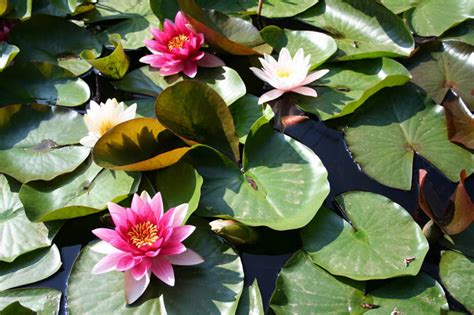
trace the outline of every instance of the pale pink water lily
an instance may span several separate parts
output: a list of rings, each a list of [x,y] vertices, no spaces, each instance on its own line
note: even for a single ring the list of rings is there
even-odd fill
[[[0,18],[0,43],[5,41],[8,39],[8,35],[12,28],[14,23],[11,21],[3,19]]]
[[[192,78],[196,76],[198,66],[205,67],[216,67],[225,65],[221,59],[209,53],[200,50],[204,42],[204,35],[193,30],[183,13],[179,11],[175,18],[175,23],[169,20],[165,20],[163,32],[156,28],[151,28],[151,32],[154,36],[154,40],[145,40],[145,44],[152,53],[141,58],[140,61],[154,67],[159,69],[161,75],[166,76],[182,72],[186,75]]]
[[[159,192],[152,198],[144,191],[139,197],[136,193],[132,201],[131,208],[125,208],[113,203],[109,203],[108,207],[116,229],[99,228],[91,231],[103,241],[93,245],[93,251],[108,254],[93,267],[92,274],[98,274],[116,270],[125,272],[125,297],[128,304],[135,302],[144,292],[150,282],[151,273],[168,285],[174,286],[175,278],[172,265],[181,265],[186,266],[199,264],[204,261],[199,254],[183,245],[182,241],[193,233],[196,227],[189,225],[182,225],[188,209],[188,204],[183,204],[164,212],[161,196]]]
[[[93,147],[100,138],[102,136],[109,130],[120,123],[133,119],[136,115],[136,104],[133,104],[126,108],[123,102],[118,103],[116,99],[109,99],[104,103],[100,103],[100,105],[93,101],[90,102],[90,107],[84,116],[84,121],[88,130],[88,135],[82,138],[79,142],[84,146],[89,147]]]
[[[285,93],[293,92],[308,96],[317,97],[317,92],[312,88],[305,86],[322,77],[330,71],[326,69],[308,73],[311,66],[310,61],[311,55],[304,55],[304,51],[301,47],[292,58],[288,50],[284,48],[280,50],[278,61],[268,54],[264,54],[264,58],[259,58],[263,68],[261,69],[254,67],[249,68],[257,77],[266,82],[275,88],[263,94],[259,99],[258,103],[261,104],[276,99]]]

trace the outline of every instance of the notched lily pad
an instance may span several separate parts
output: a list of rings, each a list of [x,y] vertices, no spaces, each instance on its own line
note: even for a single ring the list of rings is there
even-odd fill
[[[1,309],[15,302],[19,302],[23,305],[35,311],[39,315],[45,315],[58,314],[60,306],[61,292],[57,290],[48,288],[23,288],[21,289],[17,289],[2,291],[0,293],[0,309]]]

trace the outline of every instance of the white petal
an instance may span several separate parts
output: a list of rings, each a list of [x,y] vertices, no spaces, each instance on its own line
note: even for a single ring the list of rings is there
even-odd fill
[[[130,270],[125,272],[124,283],[124,287],[125,297],[127,304],[131,304],[135,302],[145,291],[150,282],[151,271],[147,272],[144,277],[139,280],[135,280],[132,275]]]
[[[88,135],[80,139],[80,144],[86,147],[93,148],[99,139],[100,138],[92,135]]]
[[[327,69],[322,69],[324,70],[319,70],[311,73],[302,81],[301,85],[306,85],[322,77],[328,73],[330,71]]]
[[[104,241],[99,241],[90,246],[90,249],[95,252],[108,255],[111,254],[116,253],[120,253],[123,252],[114,247],[108,243]]]
[[[293,92],[308,96],[317,97],[317,92],[313,89],[308,87],[304,87],[302,86],[300,87],[299,87],[292,89],[292,93]]]
[[[262,104],[275,99],[279,97],[283,94],[284,94],[284,91],[277,89],[273,89],[263,94],[259,99],[258,104]]]
[[[291,56],[287,48],[284,48],[280,50],[280,51],[278,59],[278,64],[281,66],[285,66],[291,64],[292,62]]]
[[[186,251],[180,254],[169,256],[166,257],[171,264],[176,265],[189,266],[199,264],[205,261],[203,259],[198,253],[188,248]]]

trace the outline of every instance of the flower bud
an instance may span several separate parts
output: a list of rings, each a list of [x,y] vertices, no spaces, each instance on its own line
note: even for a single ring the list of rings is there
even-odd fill
[[[238,245],[246,244],[255,243],[258,237],[258,235],[255,229],[246,225],[233,220],[225,220],[219,219],[211,222],[209,224],[211,227],[212,231],[224,238],[231,243]]]

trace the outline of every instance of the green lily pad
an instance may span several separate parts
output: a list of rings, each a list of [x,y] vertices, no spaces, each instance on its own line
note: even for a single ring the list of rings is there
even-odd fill
[[[19,19],[23,20],[31,17],[32,9],[32,1],[34,0],[10,0],[11,9],[9,13],[5,16],[9,18]]]
[[[139,173],[128,173],[121,171],[115,171],[103,169],[92,162],[87,162],[71,173],[66,174],[48,182],[38,181],[29,183],[22,186],[19,195],[29,219],[33,221],[45,221],[74,218],[102,211],[107,208],[107,202],[119,202],[126,198],[137,191],[140,175]]]
[[[30,309],[21,305],[19,302],[13,302],[13,303],[0,310],[2,314],[3,315],[36,315],[37,313]]]
[[[176,75],[164,77],[158,73],[160,71],[147,66],[131,71],[123,79],[113,83],[116,88],[122,90],[129,92],[143,94],[152,96],[156,96],[160,94],[162,90],[186,79],[184,75]],[[195,79],[207,84],[211,87],[223,98],[227,105],[229,105],[246,94],[246,88],[244,83],[237,72],[231,68],[225,67],[217,68],[200,68]]]
[[[94,162],[102,167],[115,170],[136,171],[146,171],[160,169],[174,164],[179,161],[186,152],[190,149],[185,142],[184,142],[167,129],[155,118],[137,118],[122,123],[114,127],[98,140],[93,150],[93,154]]]
[[[471,19],[466,21],[444,33],[442,37],[443,42],[444,41],[458,41],[463,42],[472,46],[474,46],[474,20]]]
[[[366,289],[366,282],[360,282],[342,277],[333,276],[313,263],[307,255],[299,251],[289,260],[278,276],[275,290],[271,299],[270,306],[276,314],[356,314],[392,314],[397,310],[403,314],[439,314],[441,309],[447,310],[447,302],[441,286],[431,277],[423,273],[415,277],[406,277],[394,279],[384,283],[377,289],[369,292],[364,296]]]
[[[141,298],[136,303],[126,306],[123,290],[124,273],[114,271],[99,275],[92,275],[91,270],[103,255],[93,252],[88,246],[84,249],[75,263],[68,284],[68,312],[80,314],[85,313],[144,314],[149,314],[166,309],[167,314],[234,314],[243,288],[243,268],[239,257],[235,251],[223,243],[210,231],[208,223],[203,220],[194,218],[188,223],[197,227],[196,231],[184,242],[186,246],[198,252],[204,258],[204,263],[193,266],[174,266],[176,281],[175,287],[171,287],[162,283],[153,276],[150,285]]]
[[[279,52],[283,48],[287,48],[292,56],[295,55],[298,49],[303,48],[305,55],[311,54],[310,64],[312,70],[323,63],[336,52],[337,46],[333,38],[323,33],[311,31],[295,31],[284,29],[272,25],[264,28],[261,32],[263,39]]]
[[[203,179],[195,169],[189,164],[180,160],[179,162],[166,168],[162,169],[156,171],[153,182],[157,192],[161,192],[165,208],[166,210],[184,203],[188,203],[188,213],[183,221],[184,223],[197,208],[201,194],[201,188],[203,183]]]
[[[342,194],[335,199],[351,222],[349,223],[332,211],[325,208],[320,209],[312,222],[302,230],[301,235],[303,243],[303,248],[308,254],[312,261],[334,275],[338,275],[357,280],[383,279],[418,274],[429,247],[428,243],[421,229],[411,217],[409,213],[398,204],[383,196],[367,192],[356,191]]]
[[[345,132],[345,139],[354,159],[366,174],[383,184],[395,188],[409,190],[412,182],[413,157],[415,152],[427,160],[451,180],[455,182],[459,180],[460,171],[465,168],[469,175],[474,168],[474,156],[468,151],[449,141],[443,107],[435,104],[412,86],[407,86],[384,89],[367,100],[363,108],[354,114]]]
[[[315,153],[307,147],[282,133],[275,132],[268,122],[263,124],[264,117],[255,123],[246,141],[241,167],[223,155],[207,147],[197,147],[190,151],[194,165],[204,178],[199,211],[199,215],[232,218],[250,226],[267,226],[276,230],[286,230],[299,228],[305,226],[314,216],[329,192],[329,186],[326,169]]]
[[[20,51],[17,57],[17,62],[46,62],[52,64],[58,65],[72,72],[74,75],[78,76],[88,71],[92,66],[78,56],[87,49],[92,56],[96,58],[101,54],[102,46],[87,29],[77,26],[77,25],[62,18],[43,15],[39,15],[15,26],[9,35],[9,42],[19,47]]]
[[[0,310],[14,302],[18,301],[24,306],[34,310],[39,315],[51,315],[58,314],[60,305],[61,292],[57,290],[48,288],[39,288],[31,289],[28,288],[24,289],[18,289],[3,291],[0,292]]]
[[[228,107],[232,115],[235,127],[236,132],[239,137],[240,143],[245,143],[248,134],[252,126],[259,118],[263,116],[263,107],[258,104],[258,97],[248,94],[239,99]]]
[[[90,13],[86,14],[85,19],[87,23],[91,23],[117,20],[117,23],[110,26],[104,31],[98,34],[97,37],[104,45],[109,45],[109,36],[113,34],[119,34],[123,40],[123,47],[126,49],[137,49],[145,46],[144,41],[153,37],[150,31],[151,26],[157,28],[160,22],[153,12],[150,5],[150,1],[138,0],[102,0],[95,5],[96,9]]]
[[[423,1],[424,0],[380,0],[381,3],[390,10],[396,14],[399,14],[419,5],[419,3]]]
[[[295,102],[299,107],[305,111],[318,115],[320,119],[325,120],[342,116],[352,113],[359,107],[372,95],[383,88],[405,84],[411,77],[410,73],[399,63],[389,58],[382,58],[378,59],[354,61],[324,66],[331,71],[319,80],[315,89],[318,93],[318,97],[308,97],[297,95],[294,96]]]
[[[453,251],[444,251],[441,256],[440,267],[440,276],[442,282],[452,296],[466,307],[469,312],[474,312],[474,259]]]
[[[474,47],[460,42],[446,41],[441,42],[443,43],[435,44],[423,50],[410,60],[408,66],[410,71],[413,76],[413,82],[421,87],[440,105],[448,90],[452,89],[462,98],[470,110],[474,110],[474,87],[472,83],[472,74],[474,71]]]
[[[474,238],[474,224],[471,224],[467,229],[462,232],[458,234],[452,235],[448,235],[444,234],[443,236],[444,238],[440,240],[441,244],[446,247],[454,250],[459,251],[466,255],[474,258],[474,244],[472,241]]]
[[[7,105],[22,103],[36,103],[65,106],[76,106],[81,105],[89,99],[90,95],[90,89],[86,82],[76,76],[72,73],[65,69],[55,65],[46,63],[16,63],[0,73],[0,107]]]
[[[81,115],[68,109],[38,105],[13,105],[6,107],[0,108],[0,115],[1,119],[0,126],[0,171],[13,177],[23,183],[35,180],[50,180],[62,174],[70,172],[77,168],[89,155],[90,149],[78,145],[80,139],[88,133]]]
[[[15,57],[19,52],[19,48],[13,45],[11,45],[5,42],[1,42],[3,43],[0,43],[0,72],[4,70],[7,66],[9,66]]]
[[[203,83],[196,81],[186,80],[169,87],[162,92],[158,97],[155,104],[156,115],[161,123],[170,130],[186,140],[212,146],[233,157],[239,161],[239,140],[237,136],[231,114],[225,102],[214,90]]]
[[[263,3],[261,15],[265,17],[271,18],[275,18],[292,17],[308,9],[316,4],[320,0],[309,0],[291,1],[271,0],[267,0]],[[238,0],[237,2],[245,9],[247,14],[253,14],[257,13],[258,5],[258,0]]]
[[[15,261],[10,263],[0,262],[0,290],[4,290],[39,281],[48,277],[58,271],[61,265],[61,259],[59,251],[57,247],[54,244],[52,247],[33,251],[18,257]]]
[[[265,314],[263,306],[262,298],[258,284],[257,280],[255,279],[252,285],[248,287],[244,288],[244,290],[240,299],[236,315],[261,315]]]
[[[0,262],[2,261],[10,263],[20,256],[36,249],[50,246],[53,235],[52,236],[47,226],[42,223],[31,223],[26,216],[22,205],[18,197],[18,194],[11,191],[5,176],[0,174],[0,192],[3,199],[0,199]]]
[[[419,3],[411,15],[411,25],[416,33],[421,36],[438,36],[445,32],[445,31],[467,19],[474,18],[474,3],[469,0],[424,0]]]
[[[336,41],[339,50],[338,55],[340,60],[350,60],[367,58],[409,56],[414,48],[414,39],[402,21],[393,13],[379,4],[372,0],[326,0],[319,3],[315,6],[301,14],[297,18],[304,22],[325,30],[329,32]]]

